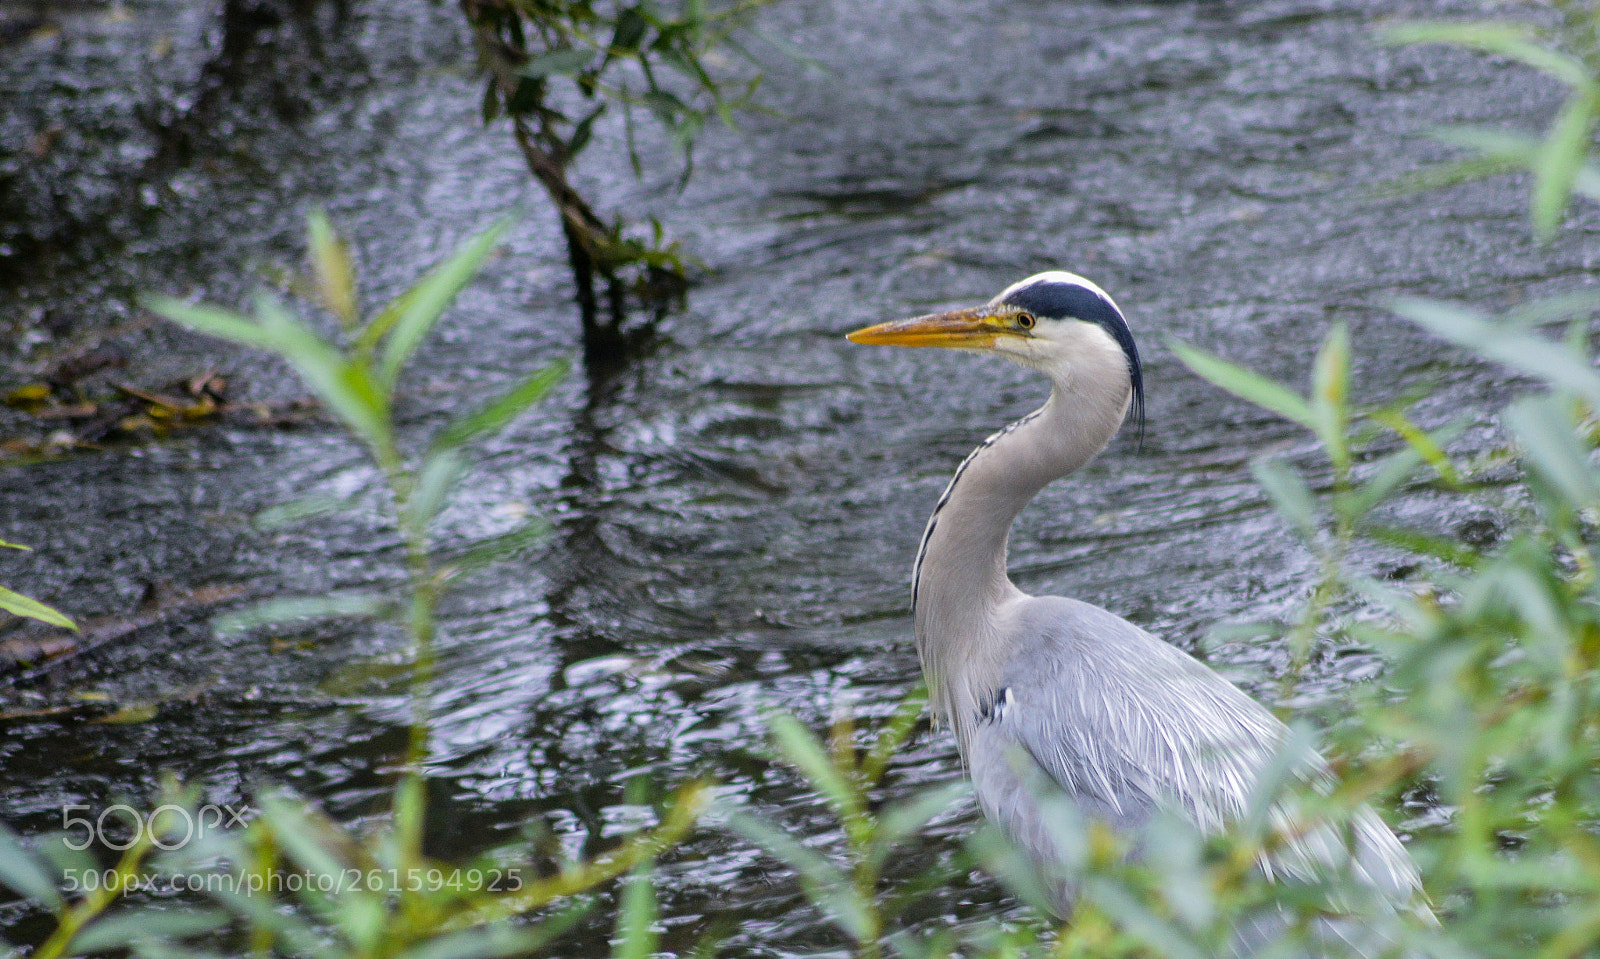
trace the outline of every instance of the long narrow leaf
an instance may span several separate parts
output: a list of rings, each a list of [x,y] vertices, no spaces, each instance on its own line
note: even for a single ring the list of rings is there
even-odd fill
[[[458,293],[477,272],[509,225],[509,221],[503,219],[467,243],[450,258],[416,286],[414,296],[409,297],[384,345],[379,382],[392,387],[400,370]]]
[[[505,923],[476,926],[468,929],[433,935],[397,955],[394,959],[508,959],[515,956],[526,956],[542,948],[558,935],[571,927],[577,919],[592,908],[592,902],[580,902],[575,909],[565,909],[555,915],[541,918],[537,924],[527,928],[518,928]]]
[[[1342,470],[1348,468],[1350,459],[1346,434],[1348,423],[1347,391],[1348,387],[1350,346],[1347,328],[1341,323],[1333,326],[1325,338],[1314,362],[1311,395],[1311,410],[1318,436],[1335,465]]]
[[[354,268],[347,245],[334,230],[325,214],[319,209],[310,214],[308,221],[309,255],[319,294],[327,307],[347,329],[353,329],[358,321],[358,294]]]
[[[19,836],[3,823],[0,823],[0,884],[27,898],[31,899],[52,909],[60,909],[62,901],[54,880],[39,861],[22,844]]]
[[[613,952],[614,959],[647,959],[656,954],[659,939],[655,926],[659,918],[659,909],[650,872],[651,862],[647,860],[638,865],[626,881],[619,913],[617,942]]]
[[[1380,31],[1381,40],[1394,44],[1445,44],[1459,46],[1515,60],[1558,79],[1577,90],[1590,88],[1593,83],[1583,62],[1577,58],[1537,44],[1530,27],[1505,21],[1439,22],[1397,23]]]
[[[1384,459],[1378,470],[1364,483],[1355,488],[1343,508],[1343,513],[1347,518],[1356,519],[1364,516],[1383,501],[1416,472],[1425,459],[1415,445],[1407,445],[1397,450]]]
[[[1430,135],[1440,142],[1478,152],[1480,156],[1477,160],[1465,162],[1486,164],[1479,177],[1517,169],[1536,170],[1548,143],[1531,136],[1472,125],[1459,125],[1433,130]],[[1600,200],[1600,169],[1588,162],[1582,162],[1572,179],[1572,189],[1579,194]],[[1474,178],[1469,171],[1463,171],[1462,175],[1439,185]],[[1437,175],[1443,180],[1447,173],[1442,169]]]
[[[1407,298],[1392,304],[1395,312],[1446,339],[1479,352],[1484,356],[1541,379],[1553,386],[1572,391],[1600,406],[1600,378],[1592,368],[1565,349],[1526,330],[1497,326],[1478,314],[1436,301]]]
[[[1362,526],[1364,534],[1376,541],[1426,556],[1430,556],[1463,568],[1472,569],[1480,565],[1481,557],[1478,552],[1449,538],[1402,528],[1372,524]]]
[[[1371,414],[1373,420],[1395,431],[1420,460],[1426,461],[1447,485],[1461,486],[1461,477],[1444,449],[1467,425],[1464,421],[1453,422],[1431,434],[1417,426],[1399,410],[1382,410]],[[1384,473],[1392,468],[1386,464],[1368,485],[1375,487]],[[1397,484],[1410,476],[1408,472],[1392,481]],[[1397,453],[1391,460],[1399,459]],[[1387,496],[1388,488],[1381,494]]]
[[[950,808],[972,790],[966,779],[923,791],[909,799],[894,804],[880,813],[878,827],[874,833],[874,843],[879,844],[885,855],[897,843],[926,826],[930,820]]]
[[[1305,399],[1278,383],[1253,372],[1177,341],[1170,341],[1171,348],[1187,366],[1197,374],[1222,389],[1308,429],[1315,431],[1317,424]]]
[[[578,48],[565,48],[556,50],[531,58],[518,69],[519,75],[532,79],[538,79],[554,74],[574,74],[584,69],[594,61],[596,54],[594,50]]]
[[[1600,483],[1575,435],[1571,419],[1559,401],[1549,397],[1523,399],[1513,404],[1505,413],[1505,421],[1525,453],[1528,465],[1547,482],[1559,490],[1565,499],[1573,505],[1593,505],[1600,500]]]
[[[1434,128],[1428,132],[1431,137],[1445,144],[1476,151],[1488,158],[1503,160],[1531,169],[1538,158],[1543,143],[1537,138],[1476,125],[1457,125],[1448,127]]]
[[[1546,239],[1554,235],[1580,172],[1587,159],[1597,112],[1600,108],[1600,97],[1590,88],[1570,97],[1559,113],[1547,136],[1534,169],[1535,181],[1531,196],[1531,219],[1537,236]]]
[[[728,818],[728,826],[800,874],[807,896],[846,932],[860,942],[873,935],[874,926],[867,905],[860,901],[843,871],[778,828],[748,815],[733,811]]]
[[[430,455],[424,463],[414,491],[408,503],[406,521],[418,532],[425,531],[429,524],[445,504],[451,491],[464,469],[464,464],[460,456],[451,451]]]
[[[1600,311],[1600,290],[1588,289],[1533,300],[1515,307],[1504,314],[1503,320],[1509,326],[1529,328],[1539,326]]]
[[[927,705],[928,695],[925,683],[919,682],[900,702],[886,724],[882,728],[872,746],[860,764],[862,779],[869,784],[876,784],[882,777],[891,759],[912,734]]]
[[[289,859],[312,876],[336,879],[351,865],[332,852],[327,838],[332,827],[321,822],[295,803],[280,796],[268,794],[258,798],[261,810],[261,820],[270,827],[273,840]],[[336,887],[328,884],[329,893]]]
[[[356,337],[353,345],[358,354],[369,358],[383,339],[417,299],[421,292],[419,287],[413,286],[402,292],[387,304],[364,326]]]
[[[465,929],[437,934],[399,953],[394,959],[499,959],[530,954],[540,949],[570,929],[583,917],[593,910],[595,903],[591,897],[565,904],[558,910],[541,915],[537,923],[525,928],[512,926],[504,922],[479,924]]]
[[[211,623],[219,635],[227,636],[258,627],[281,625],[287,623],[342,618],[371,617],[385,615],[394,609],[394,600],[380,594],[357,592],[270,600],[216,617]]]
[[[1200,947],[1171,921],[1150,908],[1143,900],[1132,894],[1126,885],[1095,877],[1086,882],[1083,891],[1084,897],[1097,903],[1126,931],[1151,948],[1151,953],[1170,959],[1206,959],[1211,952]]]
[[[71,945],[73,953],[81,955],[123,949],[142,941],[180,939],[213,933],[228,923],[229,915],[218,909],[139,909],[135,908],[99,918],[73,938]]]
[[[1278,513],[1291,522],[1306,540],[1314,540],[1319,527],[1321,513],[1312,494],[1301,479],[1280,460],[1261,458],[1251,462],[1251,471],[1257,482],[1267,493]]]
[[[252,519],[252,525],[258,530],[275,530],[308,519],[337,511],[351,508],[355,501],[354,497],[315,496],[296,499],[269,507],[256,514]]]
[[[237,313],[209,306],[196,306],[166,296],[145,296],[141,301],[145,308],[192,330],[235,342],[275,352],[279,351],[282,342],[275,333]]]
[[[832,762],[822,744],[814,734],[797,720],[787,714],[775,712],[767,716],[767,724],[783,757],[803,774],[811,785],[824,795],[840,814],[851,816],[858,814],[862,808],[862,800],[858,791]]]
[[[567,373],[569,365],[565,360],[558,360],[547,365],[489,404],[446,427],[435,440],[435,447],[443,451],[457,448],[478,437],[497,432],[522,412],[545,396]]]
[[[1256,774],[1240,825],[1244,835],[1265,837],[1274,807],[1283,797],[1284,791],[1296,777],[1317,766],[1317,758],[1315,736],[1302,722],[1290,725],[1285,736],[1278,742],[1270,759]]]
[[[0,608],[12,614],[38,620],[54,626],[75,631],[80,630],[73,620],[51,606],[4,587],[0,587]]]
[[[275,300],[264,295],[257,298],[257,310],[263,322],[279,339],[278,350],[294,367],[334,414],[382,457],[393,448],[394,442],[390,426],[387,393],[379,388],[361,361],[347,359],[333,346],[299,323]]]
[[[527,521],[523,525],[503,534],[479,542],[464,551],[447,557],[444,566],[457,574],[470,573],[495,563],[512,559],[539,544],[548,537],[550,530],[549,523],[537,519]]]

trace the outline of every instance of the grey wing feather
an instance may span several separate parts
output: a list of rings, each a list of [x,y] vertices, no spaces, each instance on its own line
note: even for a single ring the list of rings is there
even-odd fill
[[[1013,654],[991,711],[973,727],[967,754],[978,799],[989,817],[1040,861],[1060,856],[1017,759],[1023,757],[1070,795],[1081,812],[1122,829],[1139,829],[1159,808],[1177,810],[1209,833],[1246,813],[1257,778],[1274,756],[1288,731],[1271,713],[1198,661],[1120,618],[1089,604],[1058,598],[1028,598],[1010,625]],[[1289,839],[1261,865],[1268,875],[1306,879],[1344,863],[1395,903],[1410,903],[1420,886],[1414,865],[1394,835],[1369,808],[1353,819],[1354,862],[1344,839],[1333,828],[1295,829],[1291,810],[1280,807],[1272,810],[1273,823]],[[1311,752],[1300,775],[1313,780],[1323,772],[1322,759]]]

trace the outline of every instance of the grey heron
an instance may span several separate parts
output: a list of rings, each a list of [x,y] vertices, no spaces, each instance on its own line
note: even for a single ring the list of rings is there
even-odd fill
[[[1109,443],[1131,409],[1143,434],[1143,375],[1138,350],[1123,313],[1102,289],[1078,275],[1052,270],[1015,283],[983,306],[879,324],[847,334],[854,343],[949,348],[1001,356],[1049,376],[1053,389],[1043,406],[990,436],[959,465],[929,519],[912,570],[912,599],[916,644],[935,715],[951,727],[983,813],[1039,864],[1048,865],[1057,852],[1034,783],[1055,784],[1085,816],[1134,833],[1163,809],[1185,816],[1202,831],[1214,832],[1245,814],[1256,782],[1284,742],[1287,729],[1272,713],[1193,657],[1104,609],[1068,598],[1027,596],[1007,577],[1007,545],[1012,521],[1045,485],[1084,466]],[[1273,810],[1287,838],[1259,864],[1269,876],[1309,878],[1332,866],[1344,866],[1389,903],[1429,917],[1414,864],[1397,838],[1373,811],[1363,806],[1349,825],[1349,842],[1331,827],[1295,830],[1288,809]],[[1074,891],[1069,880],[1055,880],[1052,891],[1058,913],[1070,911]],[[1321,775],[1322,759],[1311,752],[1304,776]]]

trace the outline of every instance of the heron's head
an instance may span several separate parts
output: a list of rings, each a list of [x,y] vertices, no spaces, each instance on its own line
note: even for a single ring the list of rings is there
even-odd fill
[[[1110,296],[1089,280],[1067,272],[1049,271],[1019,281],[982,306],[878,324],[847,334],[851,341],[864,344],[943,347],[999,355],[1044,372],[1060,383],[1071,382],[1074,367],[1087,363],[1113,362],[1119,357],[1125,362],[1131,389],[1131,410],[1142,437],[1144,422],[1144,395],[1139,352],[1123,315]]]

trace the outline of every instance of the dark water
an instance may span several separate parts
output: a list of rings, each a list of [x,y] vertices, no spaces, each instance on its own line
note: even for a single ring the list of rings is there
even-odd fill
[[[1050,487],[1017,524],[1011,559],[1020,586],[1096,601],[1190,650],[1213,625],[1290,615],[1315,569],[1248,476],[1251,456],[1311,450],[1297,431],[1196,381],[1164,346],[1176,337],[1298,383],[1330,321],[1352,324],[1359,389],[1379,400],[1426,376],[1441,387],[1421,416],[1432,423],[1466,412],[1483,425],[1507,387],[1500,373],[1464,363],[1383,311],[1396,294],[1456,297],[1493,307],[1585,282],[1596,250],[1591,216],[1542,251],[1528,239],[1515,180],[1392,198],[1373,188],[1446,154],[1414,133],[1434,123],[1544,124],[1556,93],[1519,69],[1441,50],[1385,50],[1369,34],[1379,16],[1471,12],[1475,5],[1333,0],[1234,3],[786,2],[763,15],[762,29],[816,58],[813,67],[772,54],[767,97],[778,113],[708,134],[681,196],[667,167],[636,184],[607,128],[582,177],[605,207],[658,216],[710,270],[648,356],[605,385],[575,377],[483,453],[442,520],[444,550],[544,517],[554,531],[535,551],[469,581],[445,605],[434,768],[453,849],[491,848],[537,816],[578,849],[639,821],[622,788],[641,773],[665,785],[700,774],[821,845],[837,841],[821,803],[757,755],[764,708],[779,707],[821,724],[843,703],[884,712],[917,678],[907,613],[909,562],[927,512],[959,458],[990,430],[1043,399],[1030,373],[963,355],[851,347],[841,334],[866,322],[981,300],[1029,272],[1064,267],[1096,279],[1127,311],[1147,357],[1151,417],[1142,452],[1124,438],[1083,474]],[[402,416],[419,435],[541,363],[575,353],[576,322],[556,227],[503,129],[482,130],[455,10],[416,0],[314,8],[310,20],[267,27],[231,60],[214,9],[177,0],[62,6],[50,27],[0,47],[0,130],[12,159],[0,324],[10,389],[118,325],[139,321],[129,296],[145,288],[235,302],[273,266],[295,264],[304,210],[322,203],[354,241],[370,300],[392,292],[513,203],[525,209],[501,255],[466,294],[405,382]],[[399,637],[362,628],[217,639],[187,594],[217,586],[284,595],[391,582],[397,558],[372,467],[332,429],[228,426],[0,470],[0,536],[38,549],[0,559],[0,580],[91,620],[163,608],[100,649],[0,691],[0,816],[27,833],[58,826],[61,806],[150,795],[164,770],[203,784],[211,802],[237,801],[261,777],[288,784],[350,818],[380,809],[385,767],[404,750]],[[705,831],[663,867],[667,948],[684,948],[715,914],[743,920],[739,954],[782,955],[838,947],[781,872],[737,841]],[[282,400],[298,389],[273,362],[155,325],[111,338],[128,361],[118,377],[153,386],[215,366],[246,396]],[[1206,652],[1215,666],[1270,702],[1288,658],[1274,645],[1232,642]],[[1373,669],[1360,651],[1325,649],[1295,705],[1327,704]],[[977,876],[934,899],[930,924],[1014,911],[995,885]],[[952,744],[934,735],[897,760],[891,792],[957,777]],[[262,510],[304,496],[351,497],[351,512],[267,531],[251,523]],[[903,869],[951,854],[972,813],[943,820]],[[1442,510],[1418,494],[1401,507],[1411,522],[1446,527],[1487,521]],[[154,707],[143,722],[99,723],[109,703]],[[0,431],[32,436],[38,424],[5,410]],[[14,148],[58,124],[42,157]]]

